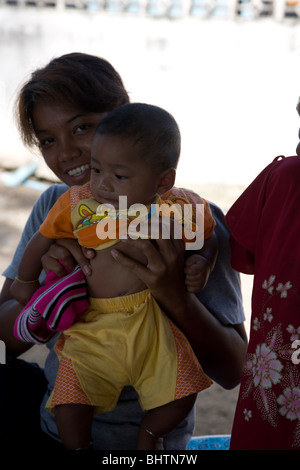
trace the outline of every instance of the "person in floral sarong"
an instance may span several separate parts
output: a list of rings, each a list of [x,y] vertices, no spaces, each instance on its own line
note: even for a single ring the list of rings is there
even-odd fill
[[[264,169],[243,193],[227,213],[226,220],[231,232],[231,254],[232,266],[240,272],[254,275],[250,335],[246,361],[233,425],[230,449],[235,450],[281,450],[300,449],[300,302],[300,159],[298,155],[290,157],[278,157]],[[297,151],[300,156],[300,144]]]

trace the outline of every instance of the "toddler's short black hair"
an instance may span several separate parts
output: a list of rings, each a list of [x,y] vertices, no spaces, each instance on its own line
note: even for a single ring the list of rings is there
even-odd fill
[[[173,116],[168,112],[161,108],[156,106],[142,103],[129,103],[120,106],[109,112],[103,119],[97,127],[96,134],[112,135],[122,139],[132,140],[134,147],[136,144],[143,160],[151,167],[156,167],[161,171],[171,168],[176,168],[179,160],[181,145],[181,139],[179,127]]]

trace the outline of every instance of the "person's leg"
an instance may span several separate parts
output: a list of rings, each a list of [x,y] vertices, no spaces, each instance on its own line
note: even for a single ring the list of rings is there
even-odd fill
[[[91,435],[92,423],[94,412],[94,407],[89,405],[77,404],[66,404],[64,405],[57,405],[55,409],[56,423],[62,441],[67,450],[92,450],[92,439]]]
[[[163,450],[163,436],[169,432],[181,422],[194,406],[198,394],[193,394],[147,411],[141,423],[138,439],[138,450]]]

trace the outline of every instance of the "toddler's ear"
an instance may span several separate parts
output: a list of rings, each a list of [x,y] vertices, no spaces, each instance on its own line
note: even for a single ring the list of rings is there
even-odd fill
[[[170,168],[161,173],[160,177],[159,186],[157,192],[157,193],[161,195],[168,191],[169,190],[174,186],[176,175],[176,171],[174,168]]]

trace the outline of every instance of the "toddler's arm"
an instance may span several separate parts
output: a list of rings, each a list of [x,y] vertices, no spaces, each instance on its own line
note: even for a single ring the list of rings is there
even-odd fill
[[[211,236],[203,242],[204,244],[201,250],[187,252],[187,257],[185,261],[184,271],[185,275],[185,282],[188,292],[195,293],[199,291],[204,288],[213,269],[217,258],[218,250],[218,246],[216,234],[213,232]]]
[[[49,249],[54,240],[46,238],[37,231],[33,237],[32,237],[25,250],[21,259],[18,270],[18,276],[12,284],[10,290],[11,293],[16,300],[23,304],[27,303],[40,285],[38,280],[42,269],[41,258]]]

